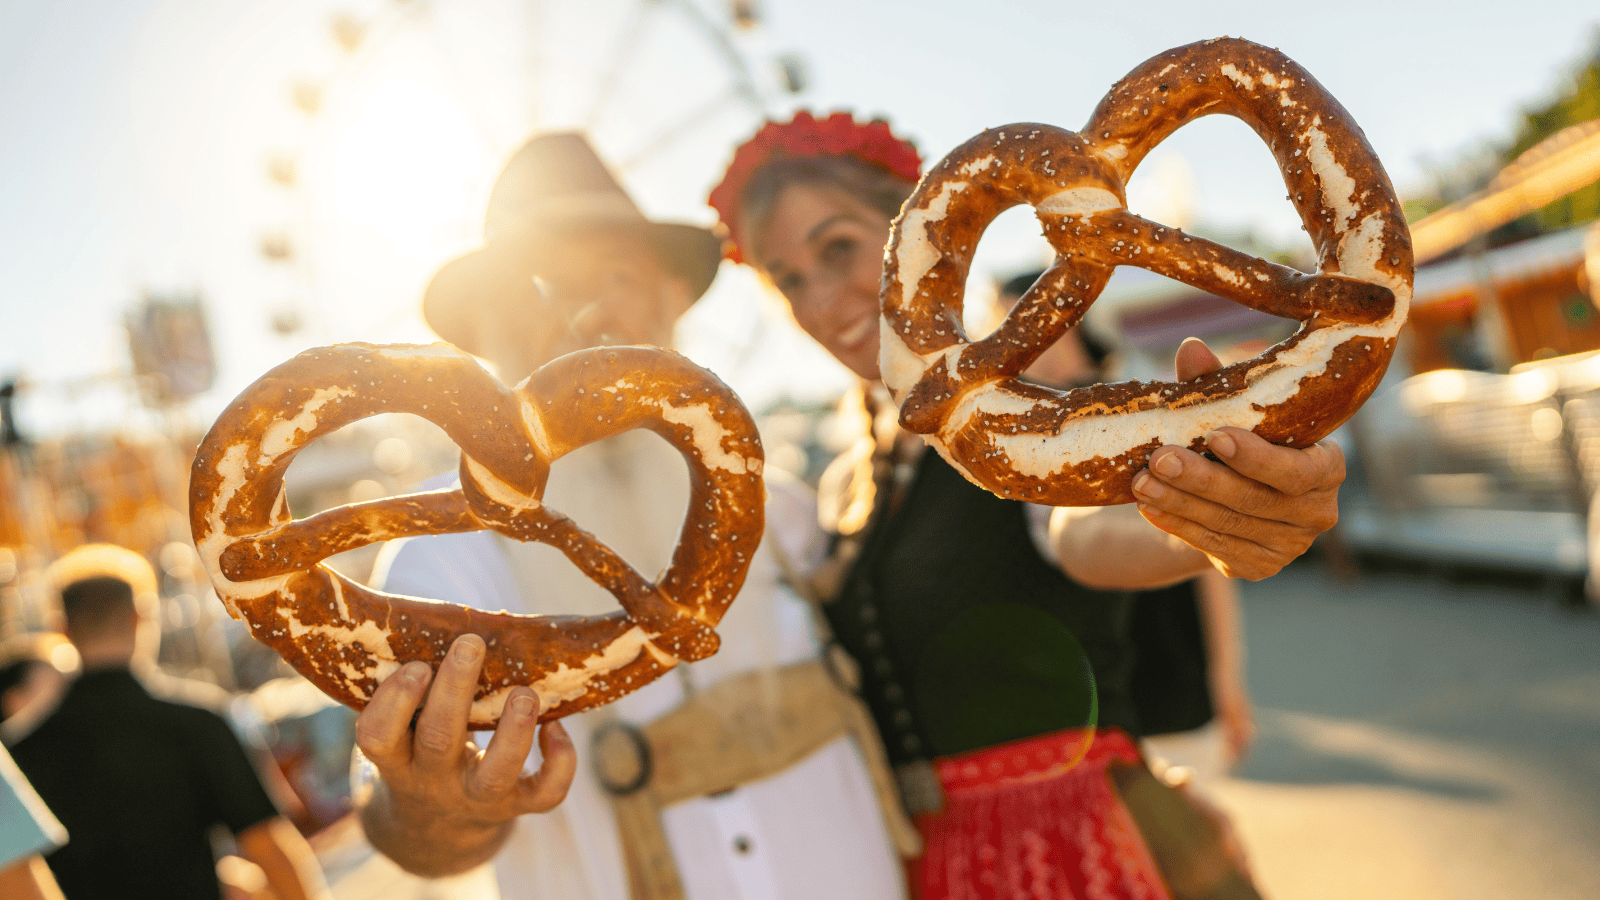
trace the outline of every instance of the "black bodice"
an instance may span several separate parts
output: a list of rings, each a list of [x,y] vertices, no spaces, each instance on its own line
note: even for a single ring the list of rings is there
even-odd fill
[[[837,639],[861,665],[862,690],[894,763],[938,757],[1098,721],[1138,733],[1129,691],[1131,594],[1092,590],[1076,583],[1041,556],[1030,537],[1025,504],[999,498],[969,483],[936,454],[925,452],[901,501],[890,513],[876,515],[840,595],[824,607]]]

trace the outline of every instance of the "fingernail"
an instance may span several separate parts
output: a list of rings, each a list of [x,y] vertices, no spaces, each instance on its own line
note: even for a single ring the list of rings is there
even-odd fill
[[[558,720],[549,722],[543,726],[547,740],[559,742],[570,742],[570,739],[561,722]]]
[[[536,704],[535,697],[531,694],[519,694],[511,698],[510,705],[512,713],[518,718],[524,720],[531,719],[536,713]]]
[[[1159,517],[1162,515],[1161,511],[1145,503],[1139,502],[1135,507],[1143,514],[1152,517]]]
[[[464,663],[472,663],[477,661],[481,654],[481,649],[476,641],[458,640],[453,652],[457,661]]]
[[[405,665],[402,669],[402,673],[405,678],[416,683],[421,683],[426,681],[431,671],[428,665],[419,661],[414,661]]]
[[[1170,478],[1180,475],[1183,470],[1183,464],[1177,453],[1173,452],[1162,456],[1152,464],[1151,468],[1163,476]]]
[[[1135,493],[1153,500],[1158,499],[1165,493],[1166,489],[1164,485],[1147,472],[1141,472],[1133,482],[1133,489]]]
[[[1236,444],[1231,435],[1220,431],[1212,431],[1206,435],[1205,439],[1208,446],[1216,455],[1222,458],[1230,458],[1236,453]]]

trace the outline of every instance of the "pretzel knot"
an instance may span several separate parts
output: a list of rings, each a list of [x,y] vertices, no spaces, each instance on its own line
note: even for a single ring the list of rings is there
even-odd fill
[[[456,636],[477,633],[488,645],[470,721],[474,727],[493,727],[513,686],[529,685],[539,694],[544,721],[609,702],[659,677],[679,662],[701,659],[718,649],[715,627],[738,592],[763,531],[762,451],[754,422],[732,392],[711,374],[669,351],[640,347],[603,348],[570,354],[545,365],[512,391],[451,345],[345,345],[313,349],[277,367],[244,391],[219,418],[198,449],[191,473],[190,514],[194,539],[227,610],[319,688],[352,708],[362,709],[382,679],[412,659],[437,666]],[[334,554],[402,536],[484,530],[553,546],[618,600],[621,609],[601,616],[521,616],[375,592],[339,574],[321,561]],[[692,492],[678,544],[666,571],[653,583],[579,526],[541,502],[552,461],[579,447],[634,428],[654,430],[686,457]],[[392,412],[412,413],[438,425],[461,449],[460,488],[357,503],[294,520],[288,508],[283,477],[296,453],[310,442],[359,419]]]
[[[1144,63],[1110,89],[1080,134],[1041,124],[1014,124],[983,132],[956,149],[923,179],[892,228],[882,293],[881,366],[883,379],[901,405],[901,424],[920,434],[969,479],[1000,496],[1053,505],[1106,505],[1131,501],[1131,480],[1154,450],[1169,443],[1201,450],[1206,433],[1226,424],[1247,428],[1278,444],[1305,448],[1350,417],[1381,380],[1407,312],[1414,272],[1410,238],[1398,199],[1376,156],[1346,112],[1307,72],[1281,53],[1246,41],[1224,38],[1170,50]],[[1017,376],[1080,319],[1119,265],[1138,266],[1273,315],[1302,320],[1295,334],[1255,358],[1187,382],[1101,384],[1064,393],[1020,382]],[[1126,182],[1149,151],[1184,123],[1212,112],[1237,116],[1258,133],[1272,152],[1320,261],[1317,274],[1304,274],[1141,218],[1126,210]],[[971,342],[961,325],[962,293],[978,237],[1001,211],[1024,202],[1032,206],[1057,257],[991,336]]]

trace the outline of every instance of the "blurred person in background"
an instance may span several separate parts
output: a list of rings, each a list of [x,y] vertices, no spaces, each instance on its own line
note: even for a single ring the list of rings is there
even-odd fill
[[[327,897],[322,876],[309,846],[273,803],[245,747],[220,712],[161,694],[155,664],[160,637],[157,580],[145,558],[125,548],[100,543],[76,548],[52,565],[48,575],[61,603],[66,635],[78,651],[82,668],[54,711],[12,749],[15,761],[71,835],[72,841],[46,858],[68,900],[100,898],[221,898],[212,834],[220,826],[233,836],[240,855],[260,868],[278,900]]]
[[[75,673],[78,667],[77,652],[63,634],[47,633],[18,636],[0,649],[0,744],[11,745],[29,732],[53,710],[65,691],[70,674]]]
[[[866,760],[825,692],[836,692],[816,661],[819,648],[804,605],[777,585],[776,547],[799,560],[812,553],[816,531],[809,501],[769,476],[766,520],[770,530],[738,596],[717,628],[722,646],[713,657],[684,666],[605,707],[542,726],[534,758],[538,697],[527,687],[512,690],[499,726],[480,755],[466,730],[484,645],[478,636],[460,637],[436,674],[414,662],[383,682],[357,722],[358,746],[377,769],[378,782],[357,796],[371,843],[406,869],[430,878],[455,874],[491,859],[505,900],[802,900],[884,900],[904,895],[899,863],[884,826],[879,798],[892,794],[885,768],[876,792]],[[537,135],[509,160],[489,199],[484,247],[443,267],[426,290],[424,316],[438,335],[487,361],[511,385],[560,353],[607,344],[671,345],[675,323],[707,289],[721,261],[721,241],[705,228],[646,220],[581,134]],[[385,546],[373,579],[383,590],[523,614],[597,614],[615,611],[618,603],[552,547],[476,532],[408,539]],[[543,501],[594,534],[641,572],[661,571],[677,543],[689,492],[683,458],[660,438],[641,429],[578,449],[555,462]],[[675,722],[710,720],[730,724],[706,753],[674,742]],[[876,741],[863,713],[855,719],[861,741]],[[742,766],[751,759],[768,760],[757,773]],[[834,735],[817,743],[797,731]]]
[[[1235,582],[1212,568],[1191,579],[1171,586],[1134,593],[1129,636],[1135,649],[1130,685],[1146,751],[1203,778],[1218,776],[1242,759],[1253,739],[1254,727],[1250,696],[1245,676],[1242,619]],[[1024,379],[1063,391],[1116,378],[1111,346],[1081,322],[1048,349],[1024,372]],[[997,317],[1004,317],[1045,272],[1041,269],[1019,273],[996,286]]]
[[[0,898],[7,900],[61,900],[62,894],[41,854],[61,846],[67,839],[67,834],[32,788],[4,748],[0,746]]]
[[[861,379],[872,432],[825,477],[820,500],[835,534],[830,556],[811,579],[836,638],[859,664],[860,682],[927,847],[909,866],[912,893],[919,897],[1012,898],[1019,884],[1041,885],[1050,897],[1168,897],[1167,884],[1218,888],[1253,897],[1242,862],[1213,816],[1161,785],[1145,770],[1129,676],[1132,659],[1130,590],[1171,585],[1212,569],[1265,578],[1299,555],[1336,519],[1337,490],[1344,477],[1342,453],[1323,443],[1303,451],[1272,446],[1246,430],[1227,428],[1208,436],[1216,462],[1185,448],[1161,447],[1134,481],[1136,505],[1052,511],[1046,535],[1023,503],[998,498],[970,483],[914,436],[901,434],[879,378],[879,288],[890,225],[921,173],[917,151],[880,121],[862,124],[843,112],[820,120],[803,111],[786,123],[769,123],[741,147],[710,199],[732,239],[731,256],[752,265],[787,303],[797,324]],[[1178,351],[1177,375],[1189,379],[1220,365],[1204,344],[1193,340]],[[1086,656],[1098,700],[1098,729],[1087,729],[1070,695],[1085,689],[1079,659]],[[1174,827],[1192,845],[1148,839]]]

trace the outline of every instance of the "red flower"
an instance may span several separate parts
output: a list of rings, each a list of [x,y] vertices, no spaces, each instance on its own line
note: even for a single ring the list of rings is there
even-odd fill
[[[837,112],[820,121],[807,111],[800,111],[787,123],[768,122],[751,138],[738,148],[722,180],[711,192],[709,202],[717,211],[730,236],[725,245],[725,256],[736,263],[745,261],[733,238],[738,232],[737,209],[740,195],[753,174],[770,161],[785,158],[852,155],[909,181],[916,181],[920,178],[921,160],[913,145],[892,133],[887,122],[880,119],[860,124],[848,112]]]

